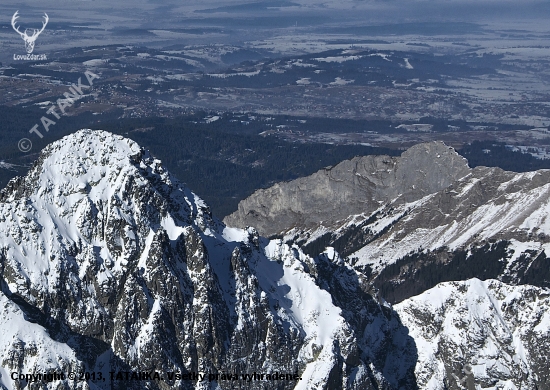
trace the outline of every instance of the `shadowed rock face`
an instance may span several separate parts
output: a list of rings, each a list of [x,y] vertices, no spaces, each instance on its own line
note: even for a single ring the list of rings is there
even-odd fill
[[[407,202],[419,199],[426,195],[444,189],[454,181],[465,176],[471,171],[466,160],[450,147],[441,142],[432,142],[413,146],[399,157],[381,156],[366,156],[344,161],[335,166],[323,169],[310,176],[283,183],[279,183],[267,189],[259,190],[249,197],[239,203],[238,210],[224,219],[225,224],[236,227],[255,226],[262,235],[271,236],[298,226],[302,228],[312,228],[322,223],[328,225],[354,214],[371,213],[383,204],[398,198],[398,202]]]
[[[370,214],[351,216],[338,226],[321,226],[312,231],[294,229],[284,239],[266,240],[252,228],[244,230],[226,227],[211,216],[205,203],[168,173],[159,162],[132,141],[105,132],[84,130],[49,145],[26,177],[14,179],[0,194],[0,389],[38,388],[37,384],[12,381],[9,373],[100,372],[109,380],[109,372],[161,372],[225,374],[282,373],[298,375],[287,380],[208,379],[199,381],[179,379],[94,382],[96,389],[351,390],[435,390],[473,388],[480,383],[486,389],[548,388],[548,342],[550,333],[548,260],[550,228],[550,171],[516,174],[495,168],[477,168],[444,189],[415,200],[451,181],[449,171],[469,170],[451,149],[436,143],[416,146],[398,159],[372,157],[370,165],[349,161],[329,171],[362,183],[367,171],[378,199],[394,199]],[[88,383],[65,380],[40,386],[49,390],[60,388],[88,389]],[[501,279],[483,283],[470,277]],[[454,278],[471,280],[436,284]],[[329,184],[345,182],[330,176]],[[392,307],[383,298],[401,302]],[[539,286],[509,286],[528,282]]]
[[[416,347],[394,311],[373,299],[356,273],[335,256],[322,255],[314,259],[279,240],[270,241],[259,236],[253,228],[243,230],[228,228],[212,217],[205,203],[168,173],[158,161],[132,141],[103,131],[82,130],[49,145],[25,177],[13,179],[0,194],[0,389],[38,388],[11,380],[10,373],[81,372],[101,372],[106,381],[95,381],[93,387],[84,382],[57,381],[39,388],[102,389],[231,389],[252,390],[415,389]],[[140,372],[228,374],[232,375],[285,373],[293,376],[284,380],[209,379],[198,381],[166,377],[162,380],[110,381],[109,372]]]

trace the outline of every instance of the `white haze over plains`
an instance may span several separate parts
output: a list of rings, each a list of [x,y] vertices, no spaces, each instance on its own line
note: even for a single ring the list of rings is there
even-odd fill
[[[547,21],[550,15],[550,6],[549,2],[525,0],[520,2],[487,0],[469,1],[452,0],[448,1],[397,0],[379,1],[340,0],[336,1],[310,0],[231,1],[215,0],[140,0],[113,2],[106,0],[81,1],[52,0],[47,2],[37,1],[3,0],[0,4],[1,25],[0,34],[4,55],[11,55],[12,49],[19,48],[21,39],[10,27],[11,17],[19,9],[21,26],[40,27],[43,12],[49,13],[50,23],[36,44],[44,51],[110,44],[140,44],[146,46],[166,47],[175,44],[227,44],[244,45],[252,40],[257,41],[291,35],[297,37],[323,36],[328,39],[365,38],[380,36],[418,35],[422,37],[453,34],[463,35],[469,31],[457,31],[453,23],[470,23],[482,25],[485,29],[500,29],[520,31],[536,31],[550,34]],[[338,30],[345,27],[363,27],[387,25],[410,25],[416,23],[441,23],[433,26],[427,34],[418,29],[374,29],[361,32]]]

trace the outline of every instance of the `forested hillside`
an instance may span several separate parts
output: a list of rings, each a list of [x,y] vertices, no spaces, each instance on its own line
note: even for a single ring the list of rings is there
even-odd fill
[[[275,116],[269,117],[235,113],[217,114],[200,111],[176,118],[158,118],[116,119],[116,113],[97,116],[87,113],[78,116],[61,118],[42,139],[33,134],[29,136],[28,129],[40,122],[43,110],[32,107],[25,108],[0,106],[0,160],[15,165],[12,169],[0,168],[0,187],[4,186],[13,176],[25,174],[31,162],[38,157],[36,153],[47,144],[81,128],[104,129],[130,138],[147,148],[165,164],[169,170],[206,200],[216,216],[223,217],[236,210],[238,202],[252,194],[256,189],[268,187],[276,182],[289,180],[309,175],[320,169],[360,155],[380,154],[399,155],[402,151],[358,145],[339,145],[335,144],[287,142],[276,137],[259,135],[268,128],[279,129],[283,131],[332,132],[376,131],[384,132],[393,126],[388,121],[354,121],[346,119],[304,119],[285,116]],[[491,142],[473,142],[458,152],[467,158],[472,167],[479,165],[492,166],[519,172],[550,167],[550,160],[537,159],[531,155],[512,151],[503,144]],[[30,138],[33,143],[32,151],[25,155],[17,149],[17,141],[24,136]]]

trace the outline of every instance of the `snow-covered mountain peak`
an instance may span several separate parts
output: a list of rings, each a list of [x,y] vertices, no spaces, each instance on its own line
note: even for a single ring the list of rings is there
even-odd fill
[[[423,144],[396,160],[386,156],[358,158],[317,174],[317,181],[333,185],[333,195],[357,185],[365,193],[374,180],[381,200],[390,197],[399,187],[417,200],[404,202],[400,197],[368,214],[353,215],[333,236],[321,229],[302,241],[262,239],[254,228],[240,229],[227,227],[211,217],[206,205],[133,141],[102,131],[82,130],[48,146],[26,176],[14,179],[0,194],[0,390],[25,388],[10,373],[101,372],[107,381],[38,383],[27,387],[91,389],[215,389],[286,390],[379,389],[392,390],[485,388],[489,389],[548,388],[548,358],[537,350],[549,350],[548,289],[504,284],[528,281],[544,285],[548,261],[540,242],[518,242],[519,236],[507,242],[489,241],[482,246],[449,253],[448,248],[411,252],[403,258],[374,267],[372,251],[361,257],[361,250],[377,244],[387,254],[407,242],[426,247],[429,238],[450,240],[441,226],[451,233],[465,229],[475,239],[469,226],[478,215],[483,223],[476,229],[512,226],[504,216],[516,216],[513,226],[534,230],[547,226],[549,172],[519,175],[486,168],[470,170],[452,150],[440,143]],[[157,372],[225,374],[227,379],[136,381],[110,381],[109,372]],[[460,275],[497,275],[502,281],[431,283],[450,276],[451,270]],[[242,375],[284,373],[285,379],[245,380]],[[504,209],[499,215],[478,209],[487,202]],[[383,299],[391,290],[401,303],[393,307]],[[418,198],[422,193],[443,186],[444,190]],[[340,174],[348,178],[344,185],[334,178]],[[372,280],[385,282],[377,291]],[[307,212],[315,203],[303,203]],[[409,191],[414,182],[424,184]]]
[[[337,281],[329,271],[324,277],[313,270],[330,267],[330,263],[319,264],[296,248],[259,237],[254,229],[241,230],[226,227],[211,217],[204,202],[168,173],[158,161],[132,141],[103,131],[82,130],[47,146],[27,175],[14,179],[0,194],[0,301],[6,316],[0,316],[0,388],[19,388],[9,372],[98,372],[125,371],[194,372],[243,374],[280,372],[290,376],[286,379],[252,383],[252,387],[240,378],[241,388],[284,389],[370,388],[412,379],[414,345],[407,336],[399,346],[386,350],[384,340],[392,341],[395,333],[406,335],[392,310],[384,312],[361,288],[350,269],[343,270]],[[166,380],[162,382],[96,383],[89,388],[173,388],[186,389],[227,388],[235,382]],[[334,304],[328,283],[347,285],[339,300],[347,303],[360,292],[363,298],[352,302],[364,308],[358,318]],[[386,374],[387,361],[393,362],[406,355],[405,365]],[[372,338],[381,341],[373,347],[364,341]],[[18,329],[7,331],[10,322],[17,323]],[[69,384],[50,383],[48,389]]]
[[[51,183],[57,186],[71,186],[73,190],[83,190],[88,186],[98,187],[116,183],[117,179],[124,181],[124,177],[136,173],[134,164],[138,163],[143,168],[147,167],[143,158],[145,153],[134,141],[103,131],[81,130],[47,146],[42,152],[40,162],[36,168],[40,170],[38,179],[43,183]],[[153,167],[161,165],[149,158]]]
[[[41,153],[39,158],[25,178],[17,178],[9,184],[6,189],[2,191],[2,201],[10,201],[25,196],[49,194],[55,198],[66,197],[74,194],[85,193],[94,201],[107,200],[131,177],[149,179],[165,186],[172,186],[172,180],[169,174],[165,171],[160,162],[153,157],[133,141],[104,131],[95,130],[81,130],[48,145]]]
[[[190,224],[194,223],[204,229],[213,224],[209,210],[205,203],[165,170],[160,161],[153,157],[132,140],[103,131],[93,130],[80,130],[49,145],[42,151],[39,158],[26,176],[13,179],[0,194],[0,200],[5,203],[12,202],[33,204],[25,209],[26,217],[20,214],[17,218],[29,218],[36,221],[40,224],[47,223],[44,218],[53,220],[56,229],[65,225],[71,239],[76,242],[80,239],[90,241],[93,228],[90,217],[105,216],[105,212],[113,212],[130,224],[137,222],[136,217],[144,217],[143,221],[154,222],[158,217],[154,215],[156,210],[160,212],[161,217],[166,217],[166,223],[172,225],[176,222]]]
[[[81,130],[49,145],[42,152],[38,160],[26,176],[13,179],[0,195],[0,241],[7,252],[7,256],[17,263],[16,279],[38,284],[44,287],[57,278],[57,272],[49,274],[55,264],[62,268],[67,253],[82,253],[84,246],[98,247],[103,264],[114,264],[114,270],[120,270],[130,261],[142,254],[150,232],[156,232],[162,226],[171,237],[181,232],[182,226],[191,225],[201,230],[207,229],[215,225],[204,202],[167,173],[160,163],[131,140],[103,131]]]
[[[83,129],[66,136],[61,139],[50,144],[43,149],[41,153],[42,157],[42,165],[53,165],[57,163],[64,162],[71,164],[83,163],[88,168],[95,166],[116,166],[121,167],[129,162],[129,158],[145,153],[143,149],[135,142],[130,139],[101,130],[97,130]],[[63,164],[58,166],[62,171],[69,172],[71,167]]]

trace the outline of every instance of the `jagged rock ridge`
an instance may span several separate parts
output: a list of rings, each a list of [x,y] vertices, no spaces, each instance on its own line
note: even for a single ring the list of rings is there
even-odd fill
[[[238,227],[255,226],[261,234],[268,236],[286,231],[294,227],[305,228],[316,227],[321,221],[325,225],[330,225],[351,215],[372,212],[384,204],[397,198],[403,203],[419,199],[428,194],[439,191],[470,172],[467,161],[452,149],[439,141],[412,146],[399,157],[381,156],[366,156],[344,161],[333,167],[328,167],[310,176],[283,183],[278,183],[267,189],[259,190],[249,197],[239,203],[238,210],[224,219],[225,224]]]
[[[314,259],[278,240],[272,241],[259,237],[254,229],[243,230],[228,228],[212,217],[206,204],[169,174],[156,159],[132,141],[101,131],[82,130],[46,147],[27,176],[14,179],[0,194],[0,299],[2,306],[0,320],[0,388],[20,389],[27,383],[11,380],[10,372],[103,372],[105,377],[118,371],[200,372],[212,374],[296,373],[301,380],[270,381],[218,380],[197,382],[181,380],[119,381],[39,383],[47,388],[156,389],[406,389],[415,388],[414,369],[417,351],[394,311],[378,302],[365,291],[355,271],[323,256]]]
[[[546,172],[518,175],[480,167],[436,193],[410,192],[376,208],[372,213],[355,215],[329,226],[292,230],[284,239],[268,240],[259,236],[254,228],[228,228],[211,215],[206,204],[167,172],[162,165],[134,142],[105,132],[83,130],[48,146],[27,176],[11,181],[0,197],[0,388],[157,389],[372,389],[385,390],[486,388],[490,390],[549,387],[547,343],[550,325],[546,311],[549,293],[543,275],[538,287],[517,285],[520,276],[534,282],[532,268],[544,269],[548,212]],[[52,372],[89,371],[109,373],[129,370],[190,373],[298,373],[300,380],[268,381],[225,380],[201,381],[172,380],[32,383],[11,380],[10,372]],[[418,264],[437,264],[445,273],[457,263],[445,262],[445,256],[455,256],[461,249],[467,259],[496,254],[496,263],[505,265],[498,281],[473,280],[426,286],[418,282],[438,278],[415,279]],[[423,287],[416,297],[404,296],[394,308],[384,300],[384,290],[372,283],[384,279],[397,288],[408,279]],[[435,185],[421,187],[433,191],[442,184],[425,171],[419,178]],[[402,262],[407,255],[420,257]]]
[[[308,229],[292,228],[285,236],[284,241],[297,243],[312,257],[331,246],[343,255],[343,261],[355,269],[382,299],[400,303],[394,307],[416,341],[418,360],[415,372],[419,388],[433,390],[474,388],[495,389],[542,389],[550,386],[549,357],[546,345],[550,326],[546,313],[550,291],[550,227],[550,170],[522,173],[507,172],[497,168],[478,167],[444,189],[412,202],[388,202],[372,213],[357,214],[332,225]],[[499,279],[485,282],[470,278]]]
[[[466,281],[442,283],[436,287],[395,306],[401,318],[410,331],[418,346],[419,356],[416,372],[419,388],[427,390],[462,389],[546,389],[549,383],[550,315],[547,310],[550,305],[550,291],[530,286],[510,286],[495,280],[481,281],[477,278]]]
[[[299,243],[306,253],[314,256],[328,246],[334,247],[356,269],[369,277],[369,282],[380,289],[381,295],[391,302],[397,302],[423,292],[440,282],[473,278],[492,278],[513,284],[530,284],[546,288],[550,287],[550,224],[550,170],[521,173],[507,172],[497,168],[477,167],[468,175],[440,191],[413,202],[405,203],[390,202],[372,213],[355,215],[328,228],[323,226],[315,229],[293,229],[286,234],[285,241]]]

